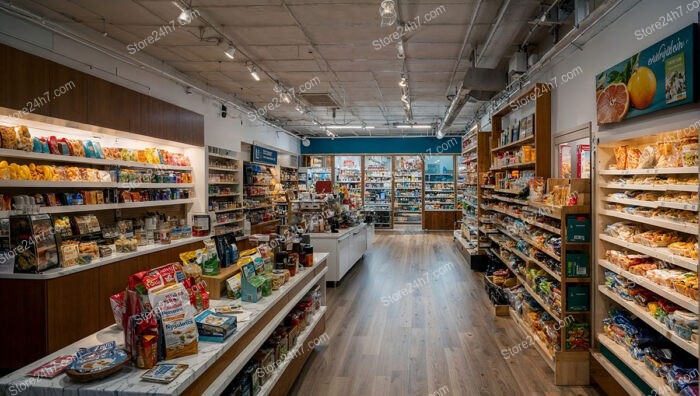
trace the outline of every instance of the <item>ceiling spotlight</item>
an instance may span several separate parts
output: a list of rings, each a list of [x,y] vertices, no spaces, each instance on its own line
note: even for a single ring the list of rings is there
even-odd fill
[[[409,99],[408,95],[404,94],[403,94],[401,98],[401,101],[407,105],[411,106],[410,105]]]
[[[335,137],[335,134],[329,130],[326,130],[326,132],[327,136],[331,137]]]
[[[232,44],[230,44],[225,52],[225,54],[228,58],[233,59],[235,55],[236,49]]]
[[[249,62],[248,63],[247,68],[251,75],[256,81],[260,81],[260,78],[257,72],[257,71],[256,67]]]
[[[302,145],[305,147],[309,147],[311,143],[309,139],[305,137],[301,140]]]
[[[291,103],[291,99],[289,94],[285,92],[281,94],[281,100],[287,104]]]
[[[315,125],[319,125],[318,121],[314,120],[312,120],[313,124]]]
[[[444,133],[441,127],[436,133],[437,140],[438,139],[442,139],[444,137]]]
[[[305,111],[303,106],[300,104],[296,104],[295,109],[297,111],[301,114],[304,114]]]
[[[178,2],[172,0],[172,4],[176,6],[181,12],[178,17],[177,19],[180,23],[181,25],[188,24],[191,22],[192,18],[192,12],[189,10],[181,6]]]
[[[402,77],[399,83],[399,86],[403,88],[407,87],[407,81],[405,77]]]

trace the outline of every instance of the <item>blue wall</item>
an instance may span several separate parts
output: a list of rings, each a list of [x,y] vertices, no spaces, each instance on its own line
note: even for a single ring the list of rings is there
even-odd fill
[[[391,138],[338,138],[334,139],[326,138],[310,138],[311,143],[309,147],[301,146],[301,154],[429,154],[434,155],[443,153],[458,154],[461,152],[461,138],[453,136],[451,137],[446,137],[440,140],[434,137],[419,137],[403,138],[399,137]]]

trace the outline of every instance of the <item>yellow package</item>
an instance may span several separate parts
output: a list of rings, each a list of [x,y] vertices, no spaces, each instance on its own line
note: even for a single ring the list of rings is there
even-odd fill
[[[179,257],[183,264],[183,266],[191,264],[196,264],[196,258],[197,254],[196,251],[190,251],[186,252],[180,253]]]

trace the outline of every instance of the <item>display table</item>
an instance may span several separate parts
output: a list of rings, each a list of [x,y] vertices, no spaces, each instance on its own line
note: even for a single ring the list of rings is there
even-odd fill
[[[328,273],[327,280],[335,286],[352,267],[362,258],[368,247],[368,236],[367,225],[363,223],[357,226],[346,229],[342,229],[337,233],[310,233],[311,243],[316,251],[328,252]]]
[[[122,331],[113,325],[59,350],[0,379],[1,394],[52,395],[134,395],[138,394],[161,395],[219,395],[247,363],[304,295],[316,285],[320,285],[322,307],[311,319],[306,329],[300,335],[295,348],[308,347],[309,341],[318,338],[325,332],[326,293],[327,253],[314,253],[314,267],[303,269],[278,291],[256,303],[242,303],[243,308],[254,312],[248,321],[238,323],[238,330],[223,343],[199,341],[198,354],[166,361],[172,363],[188,364],[189,368],[169,384],[160,384],[142,381],[141,376],[146,371],[129,366],[117,373],[100,381],[82,384],[72,382],[64,373],[52,379],[39,379],[25,375],[29,371],[58,356],[74,354],[80,347],[88,347],[114,340],[120,345],[124,343]],[[261,389],[260,394],[285,395],[291,387],[310,353],[302,353],[291,359],[287,358],[274,372]],[[211,300],[211,305],[221,305],[231,300]]]

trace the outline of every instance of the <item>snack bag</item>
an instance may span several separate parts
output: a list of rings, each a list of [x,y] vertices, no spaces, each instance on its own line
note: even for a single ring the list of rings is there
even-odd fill
[[[124,300],[125,294],[124,290],[114,295],[110,296],[110,303],[113,313],[116,324],[118,328],[123,329],[123,317],[125,310]]]
[[[196,354],[198,350],[198,336],[197,327],[193,315],[187,311],[181,302],[177,301],[165,301],[164,308],[160,310],[161,329],[163,334],[165,358],[167,360],[189,355]]]

